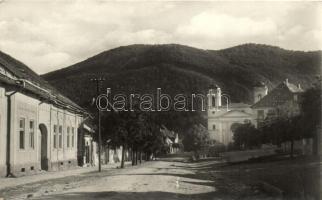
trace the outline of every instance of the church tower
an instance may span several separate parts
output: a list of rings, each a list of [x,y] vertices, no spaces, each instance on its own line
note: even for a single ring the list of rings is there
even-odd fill
[[[213,88],[211,88],[213,87],[209,88],[208,93],[208,107],[209,109],[213,108],[214,104],[213,105],[215,94],[215,92]]]
[[[208,98],[208,102],[209,108],[211,108],[216,107],[214,108],[219,109],[220,106],[221,108],[221,90],[217,85],[209,89],[208,93],[209,97]]]
[[[254,94],[253,98],[254,104],[261,100],[262,98],[268,94],[268,87],[262,82],[257,83],[254,87]]]
[[[221,90],[216,84],[215,93],[216,91],[215,98],[215,104],[216,108],[222,107],[221,106]]]

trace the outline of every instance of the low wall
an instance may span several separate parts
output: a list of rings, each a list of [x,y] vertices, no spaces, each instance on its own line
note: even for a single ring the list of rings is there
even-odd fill
[[[312,155],[313,153],[313,146],[314,142],[312,138],[306,138],[308,139],[295,140],[293,146],[295,154],[296,153],[304,155]],[[291,142],[285,142],[281,144],[281,150],[283,150],[285,152],[290,152],[291,150]]]
[[[272,155],[276,154],[275,153],[275,148],[272,148],[268,149],[258,149],[254,150],[238,151],[226,152],[221,154],[227,161],[228,162],[239,162],[246,161],[250,159],[255,158]]]

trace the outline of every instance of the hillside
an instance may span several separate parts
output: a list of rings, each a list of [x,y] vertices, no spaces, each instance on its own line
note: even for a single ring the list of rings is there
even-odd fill
[[[172,44],[167,45],[133,45],[121,47],[103,52],[86,60],[68,67],[43,75],[45,79],[79,104],[86,107],[91,98],[95,93],[94,85],[89,79],[96,76],[102,76],[106,78],[103,88],[110,87],[115,92],[120,91],[125,93],[130,92],[151,93],[155,92],[156,88],[161,87],[163,91],[170,94],[199,92],[206,93],[210,84],[218,84],[224,92],[229,94],[234,102],[242,102],[251,103],[252,86],[259,81],[263,81],[271,88],[275,86],[286,78],[288,78],[290,82],[301,83],[304,88],[310,85],[313,77],[320,73],[321,52],[309,52],[291,51],[272,46],[252,44],[246,44],[218,51],[210,50],[203,50],[186,46]]]

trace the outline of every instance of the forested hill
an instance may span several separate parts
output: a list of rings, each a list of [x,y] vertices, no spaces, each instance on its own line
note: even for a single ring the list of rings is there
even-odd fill
[[[221,50],[204,50],[182,45],[172,44],[164,45],[136,45],[124,46],[103,52],[74,65],[43,75],[43,77],[67,96],[74,100],[80,105],[87,107],[89,102],[95,93],[95,86],[90,80],[92,77],[101,76],[105,77],[103,88],[109,87],[115,92],[121,91],[125,93],[129,92],[152,93],[159,87],[165,92],[170,94],[183,93],[189,94],[193,92],[206,92],[210,84],[218,84],[224,92],[229,94],[233,101],[251,103],[252,99],[252,88],[255,83],[259,81],[265,82],[271,88],[275,86],[286,78],[291,82],[296,83],[300,83],[304,88],[309,86],[316,75],[320,74],[321,56],[321,51],[308,52],[294,51],[287,50],[272,46],[255,44],[247,44]]]

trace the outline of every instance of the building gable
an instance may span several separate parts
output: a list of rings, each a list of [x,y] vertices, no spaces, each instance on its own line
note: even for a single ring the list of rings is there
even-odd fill
[[[233,110],[226,112],[219,116],[216,117],[220,118],[245,118],[252,117],[252,114],[237,110]]]
[[[293,84],[286,82],[284,82],[280,84],[269,93],[265,96],[259,101],[252,106],[250,107],[254,109],[263,108],[271,108],[279,106],[284,104],[289,101],[292,101],[294,97],[293,96],[303,91],[302,89],[297,87]]]

